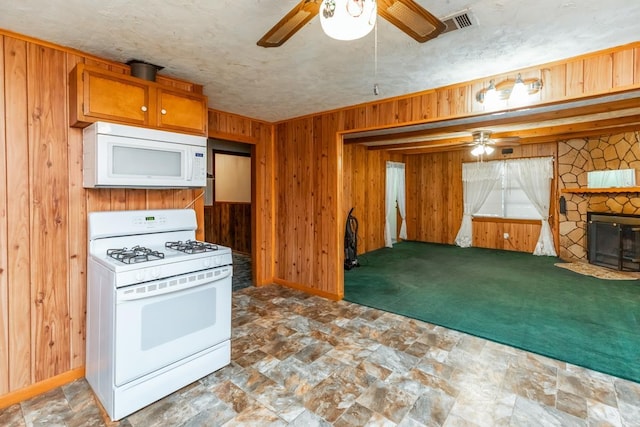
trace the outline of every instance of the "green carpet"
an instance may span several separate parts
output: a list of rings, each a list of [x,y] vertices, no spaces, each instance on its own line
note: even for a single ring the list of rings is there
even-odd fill
[[[554,257],[539,257],[524,253],[415,242],[403,242],[395,245],[393,249],[385,248],[359,256],[361,267],[345,272],[345,300],[399,314],[460,331],[640,383],[640,281],[612,281],[585,276],[553,266],[559,259]]]

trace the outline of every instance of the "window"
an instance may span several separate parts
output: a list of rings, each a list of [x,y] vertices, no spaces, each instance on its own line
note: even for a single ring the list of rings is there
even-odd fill
[[[480,209],[473,216],[491,217],[513,219],[534,219],[538,220],[542,219],[535,206],[531,202],[513,174],[509,173],[509,161],[505,161],[501,163],[500,178],[495,184],[488,197]]]

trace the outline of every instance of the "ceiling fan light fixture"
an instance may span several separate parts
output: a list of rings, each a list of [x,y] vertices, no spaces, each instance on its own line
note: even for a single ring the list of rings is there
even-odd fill
[[[493,147],[488,145],[484,145],[484,153],[488,155],[492,154],[494,152],[494,148]]]
[[[345,41],[359,39],[369,34],[374,27],[376,22],[377,12],[376,0],[323,0],[319,11],[321,25],[324,32],[333,39]]]

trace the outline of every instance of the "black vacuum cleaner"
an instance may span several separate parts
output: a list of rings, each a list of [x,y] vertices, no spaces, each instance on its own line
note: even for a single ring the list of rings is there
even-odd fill
[[[357,256],[357,243],[358,221],[352,214],[354,207],[349,212],[346,220],[344,242],[344,249],[345,255],[344,266],[345,270],[349,270],[355,267],[359,267],[360,265]]]

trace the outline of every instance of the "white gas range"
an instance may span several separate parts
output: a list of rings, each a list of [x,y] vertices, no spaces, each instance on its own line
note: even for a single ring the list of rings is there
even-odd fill
[[[86,378],[111,418],[117,420],[230,363],[232,254],[229,248],[195,240],[196,218],[193,209],[91,212],[88,219],[87,346]]]

